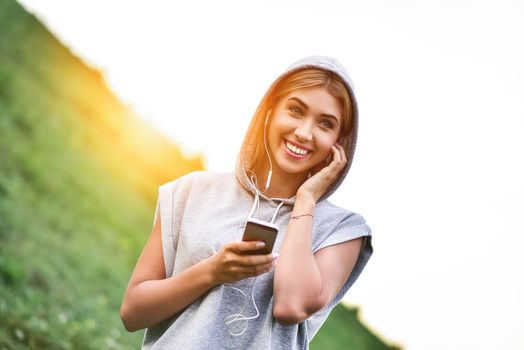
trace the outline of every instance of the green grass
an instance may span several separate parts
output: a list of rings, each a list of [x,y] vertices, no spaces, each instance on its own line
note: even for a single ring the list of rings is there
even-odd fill
[[[121,323],[118,310],[133,267],[151,229],[157,186],[192,170],[202,169],[202,159],[184,159],[175,145],[136,117],[108,91],[98,72],[90,69],[58,42],[36,19],[25,12],[16,2],[0,0],[0,152],[0,349],[126,349],[139,347],[144,332],[127,333]]]
[[[107,348],[114,343],[116,348],[127,348],[139,341],[140,335],[124,338],[117,313],[107,311],[116,310],[129,276],[129,269],[146,238],[151,224],[153,202],[145,200],[140,193],[108,176],[107,172],[97,166],[97,161],[69,140],[70,125],[57,123],[37,112],[38,105],[28,103],[25,110],[12,109],[2,101],[0,105],[0,126],[2,133],[0,144],[1,161],[0,192],[0,322],[2,330],[0,343],[9,349],[42,348],[74,349],[81,348]]]
[[[338,306],[334,308],[330,315],[310,344],[311,350],[337,349],[344,350],[342,349],[376,350],[399,349],[399,347],[387,345],[378,336],[373,333],[360,322],[358,315],[358,308],[352,307],[349,308],[340,303]]]

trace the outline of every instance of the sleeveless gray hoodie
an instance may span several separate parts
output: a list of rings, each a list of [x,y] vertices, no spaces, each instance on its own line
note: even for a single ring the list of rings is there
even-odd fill
[[[297,61],[281,74],[269,88],[258,107],[250,124],[240,151],[235,172],[227,173],[218,173],[203,171],[194,172],[160,186],[156,212],[160,211],[162,239],[162,250],[167,279],[218,252],[225,243],[241,240],[244,227],[256,197],[260,199],[255,218],[268,221],[277,213],[275,221],[279,229],[273,252],[279,252],[296,198],[270,198],[258,193],[244,170],[245,155],[253,151],[257,131],[264,126],[264,117],[259,112],[277,83],[287,74],[308,67],[315,67],[331,71],[340,76],[346,85],[352,100],[354,123],[349,137],[341,141],[348,161],[338,178],[318,201],[314,213],[312,241],[312,251],[316,252],[323,248],[364,236],[364,243],[354,269],[336,296],[322,309],[300,324],[285,326],[278,323],[273,317],[273,281],[274,271],[233,283],[219,285],[211,289],[180,312],[158,324],[146,329],[141,349],[286,349],[307,349],[310,342],[332,310],[340,301],[359,276],[372,254],[371,231],[361,215],[334,205],[326,200],[342,183],[351,165],[357,140],[358,111],[352,82],[346,70],[333,58],[322,56],[310,56]],[[226,322],[236,318],[241,318],[231,322]]]

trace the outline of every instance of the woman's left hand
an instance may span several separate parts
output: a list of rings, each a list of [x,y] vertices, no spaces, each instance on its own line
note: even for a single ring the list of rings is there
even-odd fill
[[[297,197],[304,197],[313,199],[315,204],[321,196],[326,192],[329,187],[337,178],[341,170],[344,168],[347,163],[347,159],[343,148],[337,143],[332,146],[333,160],[325,167],[323,162],[315,167],[315,173],[301,185],[297,192]]]

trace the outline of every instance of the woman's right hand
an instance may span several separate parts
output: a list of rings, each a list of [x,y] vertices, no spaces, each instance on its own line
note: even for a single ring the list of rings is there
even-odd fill
[[[225,244],[220,251],[213,255],[210,259],[212,273],[215,284],[230,283],[238,281],[246,278],[256,276],[271,271],[279,254],[252,254],[252,252],[262,248],[258,244],[262,242],[256,241],[239,241]]]

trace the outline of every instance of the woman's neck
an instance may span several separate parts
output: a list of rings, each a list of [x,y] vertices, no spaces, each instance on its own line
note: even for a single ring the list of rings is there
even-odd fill
[[[265,187],[269,170],[269,166],[265,163],[255,171],[257,178],[259,190],[264,193],[264,195],[270,198],[290,198],[296,195],[296,193],[302,184],[307,178],[307,174],[293,174],[283,173],[273,166],[270,184],[266,192]]]

